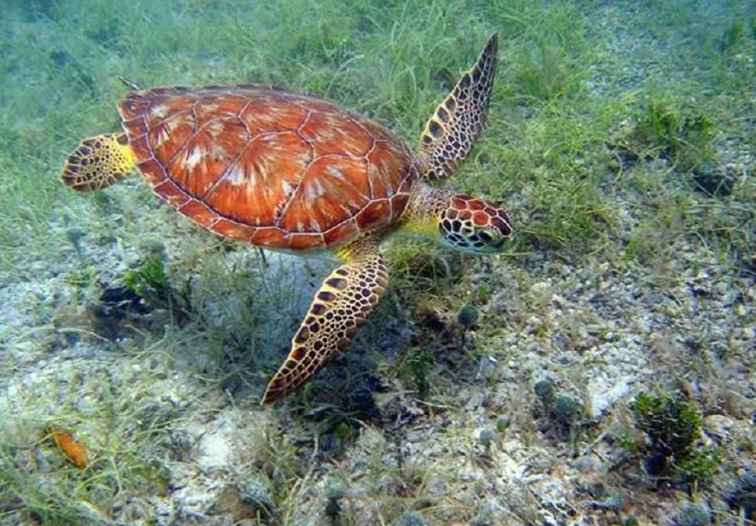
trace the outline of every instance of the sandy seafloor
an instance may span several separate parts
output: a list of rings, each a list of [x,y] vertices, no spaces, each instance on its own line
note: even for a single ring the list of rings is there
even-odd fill
[[[224,525],[228,524],[365,525],[659,525],[754,524],[756,388],[754,302],[754,7],[746,2],[680,2],[677,9],[661,2],[475,3],[468,6],[480,39],[453,23],[464,9],[409,2],[407,6],[360,4],[361,19],[354,23],[355,6],[298,2],[269,14],[240,2],[173,2],[161,11],[147,4],[139,8],[37,1],[12,3],[3,14],[0,180],[7,191],[0,279],[0,524]],[[263,81],[326,89],[328,98],[358,107],[391,127],[387,106],[407,100],[405,92],[388,97],[372,85],[360,93],[365,40],[383,64],[405,59],[398,43],[413,41],[420,14],[465,42],[450,72],[440,68],[429,87],[428,101],[441,101],[447,84],[471,59],[486,33],[501,28],[485,17],[501,12],[497,23],[525,24],[526,32],[501,34],[501,71],[511,72],[519,42],[538,39],[539,23],[560,9],[581,15],[578,25],[597,58],[572,85],[603,101],[613,97],[635,110],[656,89],[688,101],[684,107],[710,111],[717,128],[707,166],[729,189],[708,194],[688,182],[692,174],[648,144],[645,158],[612,147],[637,118],[631,112],[598,142],[612,164],[592,185],[612,217],[572,248],[569,237],[552,244],[538,230],[552,210],[523,185],[512,191],[495,188],[481,174],[537,130],[501,124],[507,115],[534,120],[569,105],[569,93],[537,104],[515,95],[528,86],[500,74],[492,104],[493,128],[457,187],[506,201],[519,233],[511,251],[488,258],[452,254],[434,245],[396,239],[387,253],[394,258],[392,286],[347,353],[325,369],[305,391],[272,408],[258,405],[267,379],[283,358],[312,294],[335,261],[269,254],[217,239],[160,204],[136,176],[96,196],[81,197],[61,188],[56,178],[66,154],[81,136],[115,129],[120,75],[165,85],[256,80],[258,59],[267,67]],[[692,449],[712,453],[716,460],[703,479],[692,481],[673,469],[655,474],[648,464],[650,441],[634,419],[632,404],[638,394],[665,392],[687,401],[702,418]],[[736,48],[725,66],[732,84],[710,81],[695,49],[723,49],[734,26]],[[52,430],[68,430],[89,452],[86,469],[73,466],[51,439]],[[159,286],[134,289],[128,278],[147,261],[159,261],[164,273]],[[546,379],[571,407],[563,415],[544,405],[535,388]],[[550,173],[545,150],[522,151],[523,173]],[[416,121],[426,118],[407,112],[395,130],[414,147]],[[669,17],[667,32],[643,26],[658,11]],[[213,48],[209,19],[233,53]],[[268,25],[245,30],[247,6]],[[384,35],[371,26],[381,16],[397,18]],[[466,329],[458,314],[470,305],[478,319]],[[290,54],[258,51],[266,43]],[[339,78],[354,90],[338,91]]]

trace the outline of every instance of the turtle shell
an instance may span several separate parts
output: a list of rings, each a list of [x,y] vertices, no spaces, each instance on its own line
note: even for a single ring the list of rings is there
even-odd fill
[[[384,128],[326,101],[274,88],[251,85],[235,85],[198,88],[170,87],[130,92],[118,107],[138,167],[159,197],[202,226],[224,236],[274,249],[301,250],[339,247],[366,232],[388,228],[403,212],[417,172],[409,149]]]

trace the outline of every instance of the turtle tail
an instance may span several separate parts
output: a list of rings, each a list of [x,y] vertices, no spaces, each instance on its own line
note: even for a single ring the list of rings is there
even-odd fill
[[[129,175],[135,167],[135,159],[125,134],[104,134],[85,139],[81,142],[74,152],[69,155],[64,166],[61,176],[64,183],[75,190],[84,192],[99,190],[108,186]]]

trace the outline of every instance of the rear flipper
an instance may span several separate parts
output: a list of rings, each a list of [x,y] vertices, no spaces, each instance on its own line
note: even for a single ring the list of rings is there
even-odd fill
[[[75,151],[68,158],[64,166],[61,178],[66,185],[78,191],[95,191],[106,187],[129,175],[133,170],[135,166],[133,153],[124,134],[103,134],[83,140]]]

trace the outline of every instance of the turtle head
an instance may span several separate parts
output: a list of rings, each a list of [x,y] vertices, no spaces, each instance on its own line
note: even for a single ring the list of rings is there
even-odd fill
[[[477,254],[484,254],[502,252],[505,241],[512,238],[511,220],[506,211],[491,203],[465,195],[456,194],[450,197],[446,207],[440,211],[438,226],[442,239],[442,244],[454,249]]]

